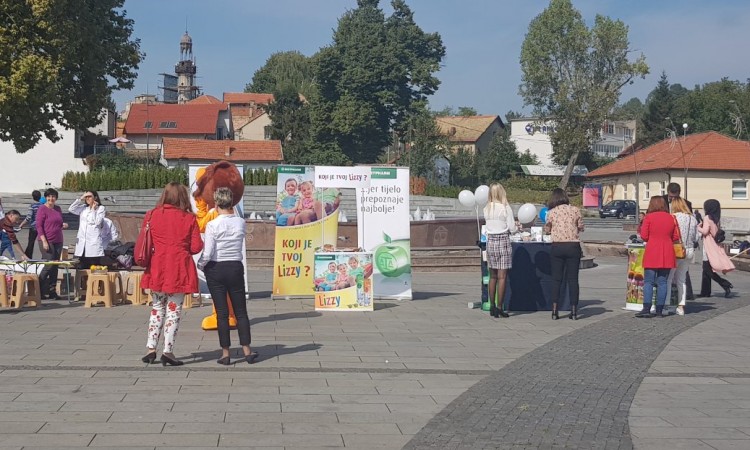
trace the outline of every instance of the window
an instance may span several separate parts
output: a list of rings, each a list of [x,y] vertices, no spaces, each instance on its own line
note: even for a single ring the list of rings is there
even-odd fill
[[[146,129],[151,129],[153,125],[154,124],[150,121],[146,121],[144,125],[145,130]]]
[[[748,199],[747,190],[747,180],[732,180],[732,200],[739,200]]]
[[[650,191],[650,184],[651,183],[647,182],[645,184],[644,182],[643,199],[645,200],[649,200],[651,196]]]
[[[632,131],[630,128],[624,127],[623,130],[623,134],[626,138],[631,139],[632,139]]]
[[[609,134],[614,134],[614,124],[608,123],[606,127],[606,132]]]
[[[159,128],[168,129],[172,129],[176,128],[176,122],[172,121],[163,121],[159,123]]]
[[[266,140],[270,140],[271,138],[271,126],[269,125],[264,127],[264,139]]]
[[[624,199],[628,199],[628,186],[629,185],[625,184],[623,186],[623,197]]]
[[[665,181],[661,181],[660,184],[660,195],[666,195],[666,183]]]

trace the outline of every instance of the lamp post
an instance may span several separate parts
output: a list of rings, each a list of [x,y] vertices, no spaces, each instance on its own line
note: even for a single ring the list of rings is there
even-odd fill
[[[679,138],[674,124],[670,117],[666,117],[665,120],[669,120],[672,129],[667,129],[671,139],[679,144],[683,163],[684,174],[683,181],[684,187],[683,194],[683,198],[687,198],[688,194],[688,181],[687,177],[688,173],[688,167],[682,142]],[[686,139],[686,132],[688,127],[688,123],[683,123],[683,140]]]

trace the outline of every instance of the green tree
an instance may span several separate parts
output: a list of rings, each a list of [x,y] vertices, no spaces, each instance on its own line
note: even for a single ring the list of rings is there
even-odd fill
[[[311,60],[298,51],[286,51],[272,54],[267,60],[263,67],[259,68],[254,74],[251,82],[246,85],[245,91],[259,93],[274,93],[278,91],[285,91],[292,90],[307,97],[311,96],[315,89],[314,72]]]
[[[644,113],[637,134],[637,144],[641,147],[645,147],[661,141],[666,138],[666,130],[669,125],[667,118],[674,116],[675,103],[675,99],[665,72],[663,72],[655,89],[648,95]]]
[[[357,0],[357,8],[347,12],[340,18],[333,36],[333,45],[324,48],[314,57],[315,75],[318,85],[318,97],[312,100],[311,116],[312,130],[312,156],[329,160],[363,163],[374,162],[383,148],[390,143],[391,131],[395,129],[402,137],[406,129],[406,121],[417,102],[423,101],[437,90],[439,82],[434,75],[446,52],[438,33],[426,33],[415,23],[412,12],[403,0],[392,0],[393,13],[387,19],[379,6],[379,0]]]
[[[296,89],[289,87],[281,90],[273,91],[275,100],[265,107],[271,121],[271,139],[282,141],[285,162],[289,164],[302,164],[308,147],[310,135],[310,116],[309,107],[306,103],[302,102]]]
[[[54,142],[61,138],[54,128],[58,123],[66,128],[86,129],[97,124],[113,90],[132,88],[138,66],[144,55],[140,51],[139,40],[131,40],[133,21],[127,18],[123,9],[124,0],[0,0],[0,140],[14,142],[16,151],[22,153],[34,147],[43,136]]]
[[[718,131],[730,135],[734,135],[743,139],[747,138],[746,129],[744,132],[735,127],[736,123],[735,118],[739,116],[742,124],[747,124],[748,117],[743,111],[750,111],[745,107],[750,104],[748,93],[748,84],[723,78],[719,81],[711,82],[698,86],[676,99],[674,111],[671,117],[672,122],[667,121],[665,125],[670,128],[673,122],[678,135],[683,133],[682,123],[688,123],[687,133],[710,131]]]
[[[434,118],[429,110],[425,106],[412,114],[407,121],[408,130],[406,138],[410,145],[409,149],[403,155],[399,161],[402,164],[409,166],[411,175],[429,177],[434,171],[436,158],[444,154],[449,146],[448,139],[441,132]]]
[[[475,156],[473,152],[462,148],[460,148],[448,155],[448,159],[450,163],[450,172],[451,184],[455,186],[472,186],[476,185],[477,177],[477,168]]]
[[[504,179],[521,171],[520,164],[533,164],[536,157],[527,152],[525,155],[518,152],[515,142],[511,141],[509,132],[500,132],[495,135],[491,141],[487,149],[476,156],[476,169],[478,178],[480,183],[488,183],[494,180]]]
[[[455,109],[451,106],[446,106],[440,110],[432,111],[431,110],[431,114],[436,117],[453,116],[460,116],[469,117],[478,115],[477,109],[467,106],[461,106]]]
[[[610,117],[615,120],[640,120],[644,114],[645,106],[638,97],[634,97],[624,103],[615,107]]]
[[[631,49],[628,40],[628,27],[621,21],[597,15],[593,26],[590,30],[570,0],[551,0],[549,6],[530,23],[521,51],[522,82],[519,92],[526,105],[532,105],[537,115],[554,119],[557,129],[550,135],[553,146],[553,159],[559,163],[567,163],[566,171],[561,181],[561,187],[566,187],[574,166],[581,152],[588,152],[599,138],[599,131],[603,122],[617,103],[622,87],[632,82],[634,78],[649,73],[643,55],[631,63],[628,58]]]

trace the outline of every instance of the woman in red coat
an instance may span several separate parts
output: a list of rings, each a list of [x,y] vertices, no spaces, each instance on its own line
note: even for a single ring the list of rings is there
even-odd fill
[[[173,182],[166,185],[157,206],[146,214],[142,228],[149,220],[154,251],[141,283],[142,287],[150,289],[153,305],[149,322],[147,347],[149,352],[141,361],[152,364],[156,358],[156,349],[163,328],[164,331],[164,349],[160,360],[163,365],[180,365],[184,363],[176,359],[173,353],[174,342],[179,325],[182,304],[185,294],[199,293],[198,276],[192,255],[199,253],[203,247],[195,215],[192,213],[187,190],[183,185]]]
[[[673,243],[679,240],[678,231],[675,218],[669,213],[668,205],[662,196],[652,196],[649,205],[646,215],[641,226],[641,236],[646,245],[643,261],[644,272],[643,309],[635,317],[651,317],[650,309],[653,297],[653,285],[657,285],[657,296],[656,315],[662,318],[667,292],[667,281],[670,271],[676,267],[676,260]]]

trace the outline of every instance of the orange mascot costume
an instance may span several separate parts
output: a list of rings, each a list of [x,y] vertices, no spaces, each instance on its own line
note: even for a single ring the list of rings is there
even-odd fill
[[[213,197],[215,190],[221,187],[227,187],[232,191],[234,202],[233,206],[237,205],[244,194],[244,183],[238,169],[233,163],[226,161],[219,161],[197,171],[196,176],[196,190],[192,193],[196,204],[196,216],[201,233],[205,232],[206,224],[218,216]],[[214,307],[212,314],[202,320],[202,330],[217,330],[217,315]],[[237,322],[232,307],[231,302],[227,302],[229,309],[229,327],[236,327]]]

